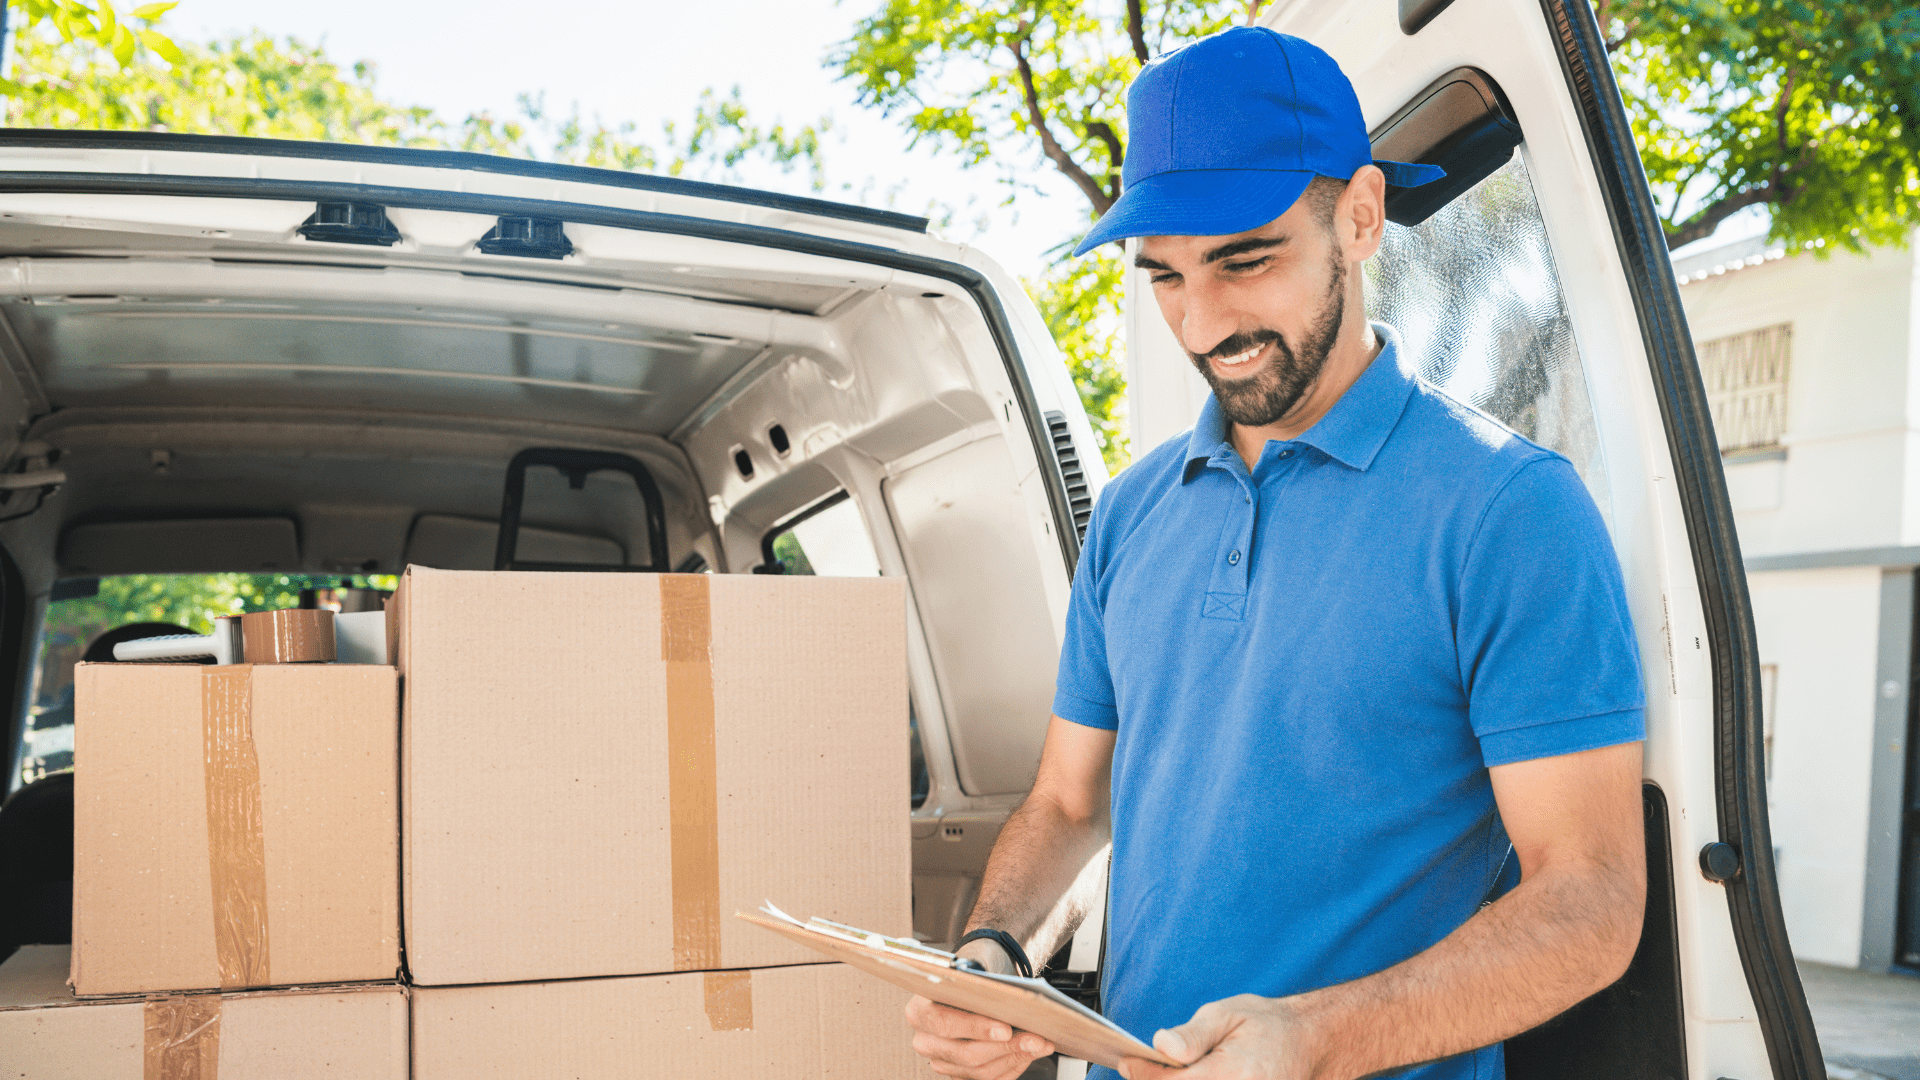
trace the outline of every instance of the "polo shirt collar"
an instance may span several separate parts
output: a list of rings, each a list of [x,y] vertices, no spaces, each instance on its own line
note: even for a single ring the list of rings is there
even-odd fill
[[[1326,415],[1296,440],[1318,449],[1351,468],[1365,472],[1392,433],[1412,393],[1417,376],[1402,352],[1396,332],[1384,323],[1371,322],[1372,330],[1381,342],[1381,350],[1360,377],[1342,395]],[[1186,478],[1192,478],[1195,462],[1211,460],[1221,453],[1235,453],[1227,439],[1228,422],[1213,393],[1208,394],[1188,440]]]

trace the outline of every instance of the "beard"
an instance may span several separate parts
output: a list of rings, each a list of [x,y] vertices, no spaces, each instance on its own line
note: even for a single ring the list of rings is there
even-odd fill
[[[1264,427],[1280,421],[1296,404],[1321,373],[1344,319],[1346,266],[1336,253],[1331,266],[1331,281],[1324,301],[1296,351],[1278,331],[1264,328],[1234,333],[1206,354],[1187,354],[1211,389],[1225,416],[1234,424],[1249,427]],[[1250,375],[1229,379],[1217,375],[1210,360],[1242,354],[1270,343],[1273,347],[1269,359]]]

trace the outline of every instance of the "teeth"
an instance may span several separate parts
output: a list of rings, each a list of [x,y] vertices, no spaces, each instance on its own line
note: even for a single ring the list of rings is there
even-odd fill
[[[1235,366],[1249,362],[1263,350],[1264,346],[1258,346],[1242,353],[1227,357],[1217,359],[1216,362],[1222,366]]]

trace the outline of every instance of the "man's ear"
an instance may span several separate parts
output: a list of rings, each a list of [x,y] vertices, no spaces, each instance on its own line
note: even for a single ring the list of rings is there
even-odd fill
[[[1372,256],[1381,245],[1385,221],[1385,176],[1377,166],[1369,164],[1363,166],[1352,175],[1336,204],[1334,216],[1337,242],[1342,246],[1344,259],[1349,262],[1360,262]]]

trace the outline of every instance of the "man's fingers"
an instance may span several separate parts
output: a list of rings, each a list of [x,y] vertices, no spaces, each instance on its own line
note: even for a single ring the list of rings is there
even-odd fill
[[[915,1052],[935,1062],[945,1062],[977,1070],[1008,1056],[1021,1056],[1006,1043],[976,1040],[948,1040],[922,1032],[916,1035],[911,1043]]]
[[[1156,1032],[1152,1043],[1160,1052],[1183,1064],[1191,1064],[1209,1053],[1239,1022],[1240,1016],[1215,1002],[1202,1006],[1186,1024]]]
[[[1148,1060],[1139,1058],[1124,1057],[1120,1061],[1118,1071],[1125,1080],[1170,1080],[1179,1074],[1176,1070],[1166,1068]]]
[[[1019,1053],[1031,1059],[1035,1059],[1052,1054],[1055,1050],[1054,1046],[1047,1040],[1037,1035],[1027,1032],[1020,1032],[1014,1042],[1015,1046]]]
[[[1002,1058],[1017,1057],[1029,1061],[1053,1053],[1053,1047],[1047,1040],[1024,1032],[1011,1042],[998,1042],[987,1040],[953,1040],[922,1032],[914,1036],[912,1043],[915,1052],[932,1060],[943,1060],[970,1066],[982,1066]]]
[[[961,1040],[983,1040],[1007,1044],[1013,1037],[1013,1029],[1003,1022],[937,1003],[923,997],[915,996],[909,1002],[905,1012],[908,1022],[915,1030],[946,1039]]]

